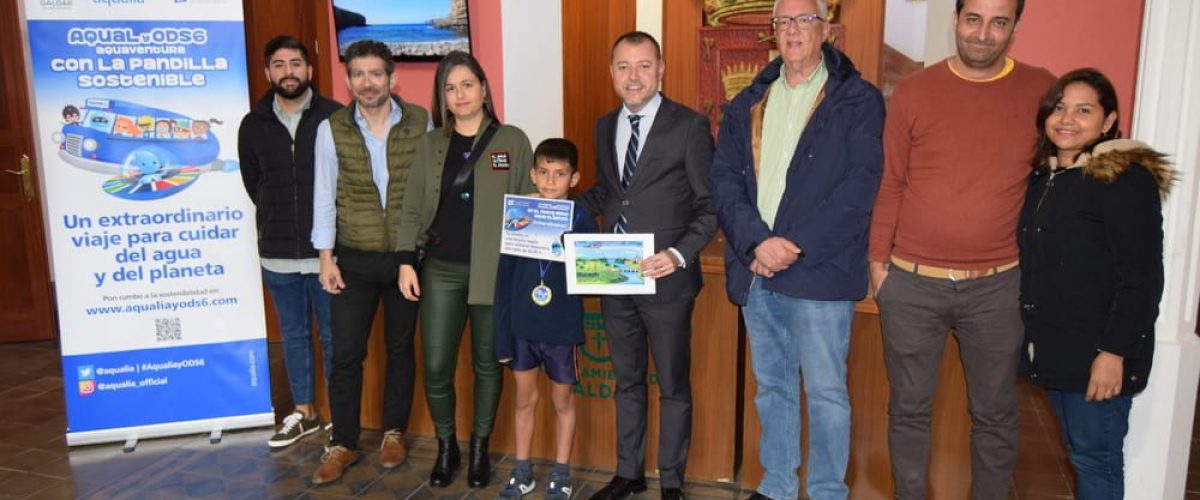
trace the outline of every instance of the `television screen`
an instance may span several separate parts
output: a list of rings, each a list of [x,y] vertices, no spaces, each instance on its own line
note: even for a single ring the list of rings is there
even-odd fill
[[[467,10],[467,0],[415,0],[393,1],[365,0],[333,0],[334,17],[339,55],[344,59],[345,48],[357,41],[367,39],[378,40],[388,45],[396,60],[421,61],[437,61],[453,50],[470,51],[470,33]]]

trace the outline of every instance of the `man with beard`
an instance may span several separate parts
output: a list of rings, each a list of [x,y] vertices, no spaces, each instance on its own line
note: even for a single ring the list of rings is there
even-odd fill
[[[319,252],[321,285],[332,297],[333,363],[330,391],[333,431],[331,442],[311,480],[315,485],[335,481],[361,456],[358,447],[363,366],[375,312],[382,302],[386,359],[382,424],[384,432],[379,454],[381,467],[392,468],[406,461],[407,451],[403,439],[411,409],[415,367],[413,344],[417,304],[403,299],[398,284],[401,240],[401,211],[409,171],[416,148],[430,125],[427,111],[390,93],[394,80],[392,55],[386,45],[378,41],[364,40],[352,44],[344,51],[348,86],[354,101],[319,125],[315,155],[316,178],[314,187],[312,244]]]
[[[317,321],[322,347],[324,374],[328,382],[331,361],[330,296],[320,286],[317,252],[309,241],[312,227],[313,169],[313,150],[318,125],[341,106],[336,102],[319,95],[310,84],[312,72],[306,47],[293,36],[278,36],[269,41],[264,52],[265,74],[272,87],[243,119],[239,129],[238,144],[242,175],[246,190],[257,209],[258,244],[263,280],[271,295],[277,315],[284,347],[284,359],[295,409],[281,423],[267,444],[272,448],[282,448],[319,429],[318,415],[314,408],[314,364],[311,334],[313,316]]]
[[[900,82],[890,100],[884,135],[884,174],[873,213],[868,255],[870,272],[881,316],[885,361],[890,384],[889,443],[896,499],[926,498],[932,402],[947,332],[952,330],[958,341],[967,384],[972,423],[972,498],[1006,498],[1016,457],[1018,421],[1014,382],[1024,332],[1018,300],[1020,274],[1015,232],[1038,135],[1034,120],[1040,98],[1056,79],[1048,72],[1005,57],[1024,7],[1024,0],[957,0],[954,21],[957,54]]]

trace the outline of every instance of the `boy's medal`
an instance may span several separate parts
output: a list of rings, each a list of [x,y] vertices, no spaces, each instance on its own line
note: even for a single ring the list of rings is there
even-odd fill
[[[544,282],[544,278],[549,268],[550,262],[539,261],[540,282],[538,286],[534,287],[531,293],[531,299],[536,305],[544,307],[550,304],[552,300],[552,291]]]
[[[552,292],[550,288],[543,283],[532,289],[531,297],[534,303],[539,306],[546,306],[550,304],[552,300]]]

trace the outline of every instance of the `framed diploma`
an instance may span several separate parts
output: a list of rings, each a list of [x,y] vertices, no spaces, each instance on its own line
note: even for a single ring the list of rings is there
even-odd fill
[[[505,195],[501,237],[500,253],[504,254],[537,259],[563,262],[565,258],[561,236],[571,229],[574,213],[574,202],[570,200],[562,200],[510,195]]]
[[[602,234],[565,234],[564,239],[566,262],[567,294],[628,295],[649,295],[656,293],[655,280],[644,276],[640,269],[641,262],[654,254],[654,234]]]

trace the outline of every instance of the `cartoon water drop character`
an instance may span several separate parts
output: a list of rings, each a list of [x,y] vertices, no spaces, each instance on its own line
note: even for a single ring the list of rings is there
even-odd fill
[[[129,162],[131,177],[136,177],[139,185],[143,185],[152,184],[162,180],[166,167],[155,154],[147,151],[139,151],[132,152]]]

